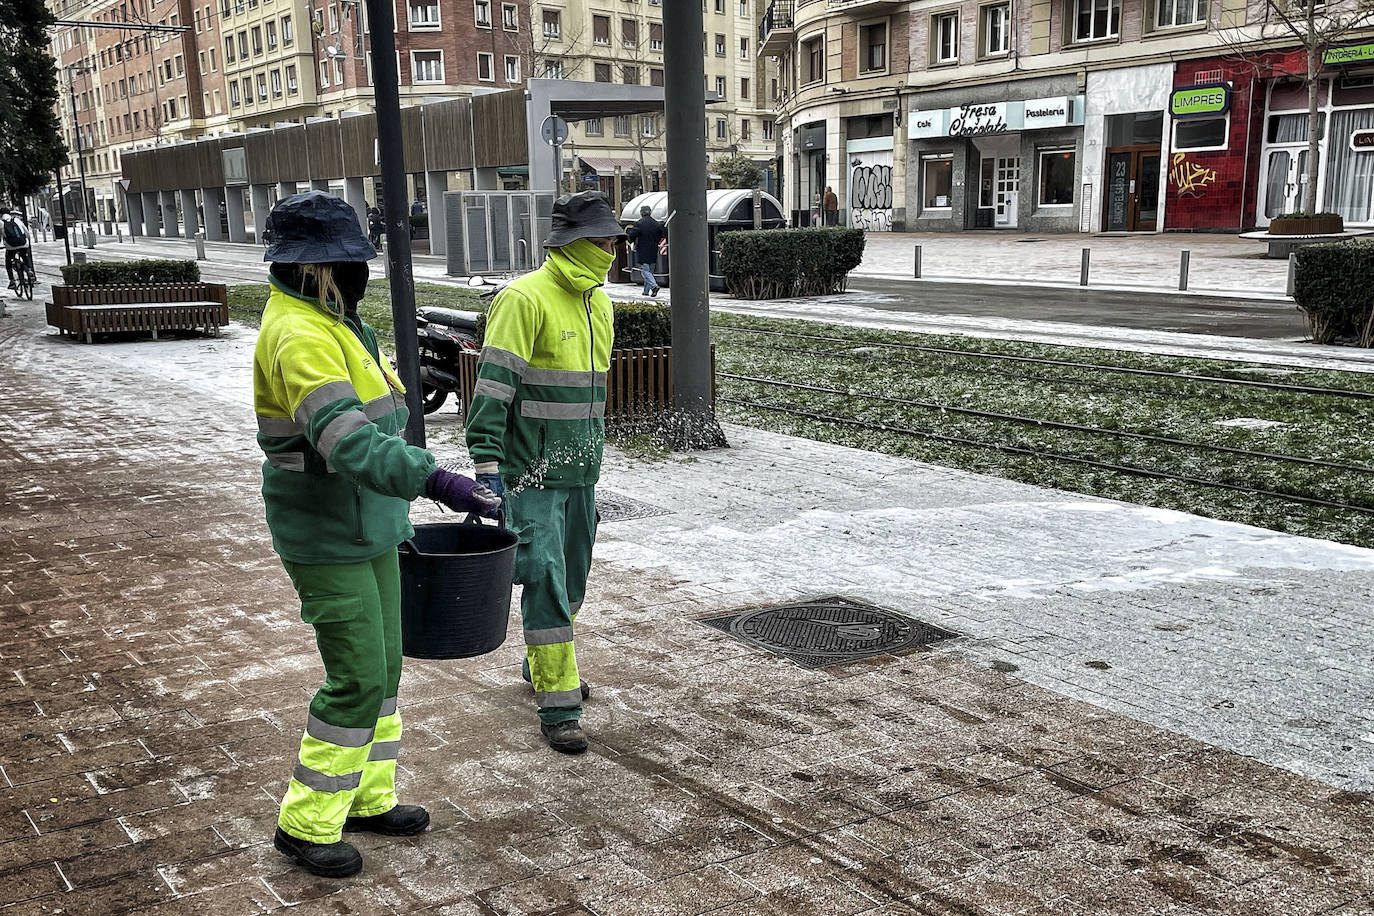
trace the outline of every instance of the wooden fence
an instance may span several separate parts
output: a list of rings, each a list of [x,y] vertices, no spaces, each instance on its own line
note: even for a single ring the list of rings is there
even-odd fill
[[[46,306],[47,322],[61,332],[81,335],[89,344],[95,334],[123,332],[150,332],[155,340],[160,332],[179,330],[202,331],[217,334],[229,321],[226,285],[213,283],[185,283],[114,286],[53,286],[53,298]]]

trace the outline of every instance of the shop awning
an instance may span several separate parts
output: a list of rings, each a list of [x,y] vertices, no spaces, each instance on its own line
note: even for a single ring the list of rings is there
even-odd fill
[[[638,169],[638,160],[630,157],[579,157],[584,167],[602,176],[613,175],[618,167],[623,173]]]

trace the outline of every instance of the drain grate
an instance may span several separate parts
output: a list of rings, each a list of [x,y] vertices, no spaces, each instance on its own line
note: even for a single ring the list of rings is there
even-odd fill
[[[761,608],[701,619],[701,622],[787,658],[807,668],[818,668],[885,654],[898,654],[958,636],[958,634],[867,603],[840,597],[826,597],[803,602]]]
[[[668,510],[606,490],[598,490],[596,494],[596,508],[602,522],[612,522],[670,514]]]

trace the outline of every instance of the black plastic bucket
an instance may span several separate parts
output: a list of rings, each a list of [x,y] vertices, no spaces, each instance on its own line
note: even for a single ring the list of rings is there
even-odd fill
[[[465,522],[415,525],[415,536],[399,545],[401,580],[401,618],[403,655],[414,658],[435,659],[467,658],[491,652],[504,643],[509,617],[517,536],[502,525],[485,525],[471,515]]]

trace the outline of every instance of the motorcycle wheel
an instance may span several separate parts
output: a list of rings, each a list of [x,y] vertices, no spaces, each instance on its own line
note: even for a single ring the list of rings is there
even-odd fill
[[[427,385],[422,385],[422,398],[423,412],[426,414],[432,414],[441,408],[447,399],[448,392],[444,390],[431,387]]]

